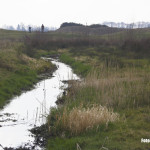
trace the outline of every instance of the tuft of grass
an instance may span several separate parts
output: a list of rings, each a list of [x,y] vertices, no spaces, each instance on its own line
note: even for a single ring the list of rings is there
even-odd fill
[[[86,108],[85,108],[82,106],[73,108],[71,111],[69,111],[65,108],[63,111],[62,116],[59,116],[57,122],[56,120],[56,124],[57,124],[60,126],[59,124],[61,124],[61,126],[64,130],[65,131],[69,130],[72,135],[77,135],[86,131],[90,129],[93,129],[96,125],[98,129],[98,125],[99,126],[103,124],[107,124],[110,122],[114,122],[119,119],[119,115],[118,114],[113,112],[112,110],[109,110],[105,107],[100,106],[102,105],[93,105],[93,106]]]

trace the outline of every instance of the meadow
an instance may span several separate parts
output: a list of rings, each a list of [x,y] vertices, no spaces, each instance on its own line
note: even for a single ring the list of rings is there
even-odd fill
[[[150,125],[149,127],[150,119],[150,54],[149,37],[147,38],[137,39],[137,36],[123,40],[123,41],[115,37],[114,35],[113,40],[107,39],[106,41],[94,44],[93,46],[91,40],[88,45],[69,46],[64,49],[60,49],[57,51],[60,56],[60,60],[70,65],[74,70],[74,72],[83,77],[83,82],[73,82],[68,90],[67,95],[63,96],[63,105],[55,109],[52,109],[48,118],[48,126],[50,137],[48,141],[47,148],[48,150],[53,149],[59,150],[63,149],[70,150],[74,149],[91,150],[103,149],[120,150],[147,150],[150,146],[148,143],[141,143],[141,138],[149,139],[150,135]]]
[[[80,150],[101,150],[105,149],[118,150],[148,150],[150,146],[150,143],[141,143],[141,138],[150,139],[150,55],[150,38],[149,29],[131,30],[133,29],[110,34],[98,35],[94,36],[87,33],[84,35],[79,34],[51,32],[41,34],[37,32],[31,34],[27,33],[18,43],[20,43],[15,50],[11,50],[15,57],[6,57],[2,62],[7,58],[7,61],[12,63],[0,63],[1,64],[6,64],[1,66],[2,71],[1,72],[4,83],[4,77],[9,79],[10,70],[12,69],[14,74],[20,76],[20,68],[24,68],[24,73],[27,68],[33,70],[28,72],[31,76],[35,77],[35,73],[31,72],[35,69],[36,71],[44,66],[35,68],[35,64],[44,64],[39,61],[40,56],[59,56],[60,61],[69,64],[73,69],[82,79],[82,81],[70,81],[66,94],[61,99],[63,99],[63,103],[56,108],[52,108],[48,117],[47,116],[46,132],[47,150],[71,150],[75,149]],[[0,54],[4,58],[2,49]],[[46,133],[42,128],[41,132]],[[5,48],[6,52],[10,51]],[[13,61],[15,65],[11,62]]]
[[[133,150],[138,149],[145,150],[149,148],[150,144],[141,143],[141,138],[149,139],[150,134],[149,130],[150,104],[150,62],[149,58],[135,58],[136,54],[131,53],[130,57],[122,54],[122,57],[118,56],[111,51],[99,51],[92,49],[92,53],[97,54],[92,56],[87,54],[89,49],[91,48],[87,48],[85,53],[83,52],[84,55],[78,54],[78,51],[74,52],[72,49],[67,53],[62,55],[67,55],[67,57],[79,63],[89,65],[91,68],[82,82],[74,82],[68,92],[68,94],[62,99],[65,99],[64,106],[52,111],[48,119],[50,130],[56,138],[49,139],[47,149],[56,149],[58,150],[63,148],[68,150],[75,149],[95,150],[104,148],[117,150],[124,150],[128,149]],[[115,116],[113,120],[102,121],[98,122],[99,119],[107,118],[109,113]],[[107,108],[109,111],[101,112],[103,117],[99,114],[99,107]],[[79,66],[74,70],[82,75],[82,71]],[[73,66],[71,62],[68,63]],[[87,123],[91,121],[92,123]]]

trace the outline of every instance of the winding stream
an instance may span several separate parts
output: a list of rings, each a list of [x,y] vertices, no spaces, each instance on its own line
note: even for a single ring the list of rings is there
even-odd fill
[[[62,94],[64,88],[68,85],[62,82],[64,80],[79,79],[77,75],[73,74],[72,70],[70,67],[63,63],[59,62],[56,60],[52,60],[52,63],[56,65],[57,66],[57,70],[53,73],[53,77],[43,80],[36,84],[34,89],[30,91],[23,93],[18,97],[13,98],[9,104],[5,106],[3,110],[0,111],[0,150],[4,148],[1,147],[7,147],[16,148],[20,146],[30,147],[34,145],[34,141],[35,139],[34,137],[29,130],[36,126],[40,126],[46,122],[46,117],[49,112],[50,108],[56,106],[55,102],[56,102],[58,96]],[[36,150],[41,149],[40,147],[36,146],[35,148]]]

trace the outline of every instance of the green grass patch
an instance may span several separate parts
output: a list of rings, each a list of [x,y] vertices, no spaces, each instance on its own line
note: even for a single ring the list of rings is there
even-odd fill
[[[54,70],[54,65],[53,65],[49,62],[45,61],[41,59],[37,59],[26,56],[28,55],[23,54],[19,46],[17,50],[16,49],[12,47],[11,49],[4,49],[0,50],[0,107],[2,108],[6,103],[10,99],[14,96],[21,94],[21,92],[30,89],[38,80],[38,74]]]
[[[18,95],[19,94],[23,91],[28,89],[32,87],[35,82],[37,82],[37,74],[34,72],[30,70],[29,71],[23,74],[18,72],[19,73],[12,73],[10,77],[6,79],[1,81],[0,84],[0,107],[2,107],[6,102],[6,100],[8,100],[14,96]]]
[[[86,64],[81,63],[80,61],[76,61],[75,59],[70,56],[66,54],[62,54],[60,57],[60,60],[65,63],[69,65],[73,68],[74,72],[83,76],[86,76],[89,72],[91,70],[91,66]]]
[[[58,55],[58,53],[55,49],[55,51],[49,50],[51,51],[41,50],[37,50],[37,51],[34,57],[36,58],[45,57],[53,57],[54,55],[54,57]]]

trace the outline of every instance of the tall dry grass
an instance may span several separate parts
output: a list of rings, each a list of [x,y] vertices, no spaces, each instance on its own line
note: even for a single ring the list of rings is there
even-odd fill
[[[84,104],[89,103],[95,103],[100,104],[104,106],[115,108],[134,108],[141,107],[145,105],[150,106],[150,73],[147,69],[140,70],[137,68],[131,67],[133,68],[128,68],[120,70],[101,70],[95,70],[90,74],[86,77],[84,81],[80,83],[76,83],[72,85],[71,91],[72,92],[68,93],[67,99],[67,103],[72,103],[73,100],[76,106],[80,104],[81,100]]]
[[[57,125],[60,124],[63,129],[68,130],[72,133],[70,134],[79,134],[89,129],[93,129],[96,125],[97,127],[102,124],[106,124],[106,126],[109,122],[113,122],[118,120],[119,119],[119,115],[118,114],[113,112],[113,110],[110,110],[105,107],[103,107],[100,105],[94,105],[91,107],[84,108],[82,105],[78,107],[75,107],[70,111],[65,108],[62,114],[62,116],[59,116],[57,120]]]

